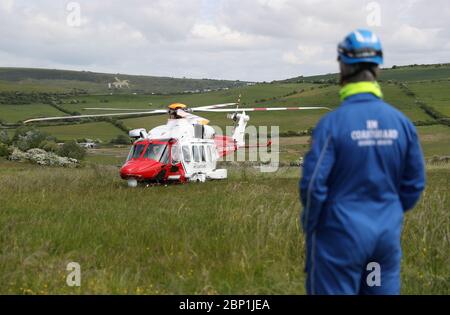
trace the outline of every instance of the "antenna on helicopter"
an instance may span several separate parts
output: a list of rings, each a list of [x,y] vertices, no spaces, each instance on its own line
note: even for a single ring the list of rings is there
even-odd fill
[[[235,111],[233,114],[229,114],[228,117],[229,119],[233,120],[234,124],[233,128],[234,127],[235,129],[238,121],[238,120],[237,116],[239,108],[239,107],[241,100],[241,93],[240,93],[236,102],[236,106]]]

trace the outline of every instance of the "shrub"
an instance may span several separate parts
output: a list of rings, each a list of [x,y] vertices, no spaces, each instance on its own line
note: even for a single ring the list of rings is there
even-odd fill
[[[9,148],[6,144],[2,143],[0,143],[0,157],[4,157],[8,156],[10,152],[9,153]]]
[[[83,159],[85,157],[86,151],[86,150],[78,145],[76,141],[70,141],[65,143],[60,147],[58,151],[58,155],[65,157],[73,158],[79,160]]]
[[[10,142],[10,141],[7,131],[3,129],[3,130],[0,131],[0,143],[7,144],[11,143]]]
[[[111,143],[114,144],[122,144],[127,145],[125,144],[130,144],[130,138],[128,136],[121,134],[115,138],[111,140]]]
[[[13,138],[13,142],[21,151],[26,151],[32,148],[39,148],[41,143],[46,139],[47,135],[36,128],[22,127],[17,129],[15,134]]]
[[[41,141],[40,148],[48,152],[50,152],[57,153],[60,149],[60,148],[56,142],[50,140],[46,140],[42,142]]]

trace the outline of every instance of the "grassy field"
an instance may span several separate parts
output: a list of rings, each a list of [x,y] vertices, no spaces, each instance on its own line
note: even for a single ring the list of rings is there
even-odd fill
[[[216,294],[304,294],[304,239],[298,228],[299,207],[297,188],[299,172],[297,168],[280,170],[277,174],[260,174],[250,169],[233,169],[230,180],[200,184],[130,189],[118,177],[117,169],[113,167],[95,166],[75,170],[43,168],[0,161],[1,246],[0,265],[0,293],[45,294],[49,293],[184,294],[194,293]],[[402,294],[449,294],[450,252],[449,236],[450,218],[449,212],[450,170],[448,166],[432,166],[428,171],[428,188],[414,211],[406,215],[403,238]],[[80,289],[66,286],[66,264],[72,261],[80,263],[82,276]]]
[[[39,127],[39,129],[49,134],[55,136],[59,140],[66,141],[64,140],[82,139],[86,138],[96,140],[94,139],[99,139],[103,141],[109,141],[114,138],[118,135],[123,133],[123,131],[110,124],[106,122],[97,122],[95,123],[88,123],[69,125]]]
[[[86,107],[103,107],[128,108],[141,108],[145,109],[160,108],[165,108],[172,103],[180,102],[192,107],[221,103],[236,102],[240,93],[242,95],[241,102],[249,105],[253,105],[255,100],[258,100],[275,97],[280,97],[292,92],[311,87],[311,84],[257,84],[257,85],[238,88],[228,90],[194,94],[162,95],[135,95],[131,94],[123,95],[92,95],[75,97],[80,101],[85,101],[85,103],[75,104],[64,104],[63,107],[72,111],[82,111]],[[99,113],[95,111],[83,111],[86,113]]]
[[[417,127],[423,150],[426,157],[430,157],[436,155],[441,155],[450,156],[450,127],[441,125],[435,125],[433,126],[425,126]]]
[[[406,95],[397,85],[391,84],[382,84],[382,89],[385,97],[385,101],[389,103],[394,106],[405,114],[409,118],[413,121],[422,121],[431,120],[431,117],[426,114],[419,106],[415,104],[414,98]]]
[[[146,109],[163,108],[172,102],[180,102],[195,106],[236,101],[238,95],[242,93],[243,108],[248,107],[263,107],[270,106],[274,107],[293,106],[326,106],[334,109],[340,102],[338,96],[339,86],[320,87],[309,84],[260,84],[260,85],[225,91],[194,95],[162,96],[125,95],[121,96],[89,96],[76,98],[87,103],[77,104],[65,104],[64,107],[69,110],[85,113],[100,113],[102,111],[82,110],[87,107],[140,108]],[[313,127],[326,111],[299,112],[294,114],[290,112],[251,113],[251,124],[257,126],[280,126],[280,131],[297,131]],[[383,84],[383,90],[386,97],[386,101],[391,103],[406,114],[413,121],[430,119],[426,113],[414,104],[414,99],[405,95],[395,84]],[[137,118],[128,118],[123,120],[126,126],[130,128],[152,128],[165,122],[165,117],[141,117]],[[208,113],[200,114],[210,120],[213,125],[224,127],[231,124],[226,118],[226,114]],[[286,96],[296,91],[299,93]]]
[[[409,82],[427,80],[445,80],[450,79],[450,64],[446,64],[441,66],[435,65],[425,65],[410,67],[407,66],[403,67],[398,67],[395,69],[390,68],[388,69],[382,69],[380,79],[384,81],[393,80],[398,81]],[[321,80],[337,80],[339,75],[335,74],[329,74],[319,75],[307,77],[298,77],[282,81],[285,82],[296,82],[300,80],[303,81],[309,82]]]
[[[8,105],[0,104],[0,120],[11,123],[25,120],[31,118],[39,117],[56,116],[64,116],[65,114],[51,106],[46,104],[40,104],[18,105]]]
[[[450,118],[450,81],[443,81],[441,82],[412,83],[407,86],[417,95],[417,97],[436,109],[436,110]]]
[[[0,92],[5,91],[35,92],[48,93],[65,93],[70,92],[74,89],[81,89],[89,92],[90,93],[105,93],[109,92],[106,83],[101,83],[91,82],[76,80],[69,80],[59,79],[55,80],[45,79],[31,79],[27,78],[19,81],[14,81],[0,80]],[[117,93],[121,93],[121,91],[117,91]]]
[[[66,110],[88,114],[106,113],[103,111],[83,110],[88,107],[119,108],[140,108],[144,109],[165,108],[169,103],[180,102],[193,106],[197,106],[236,101],[239,94],[242,94],[242,107],[291,106],[326,106],[334,109],[340,102],[338,95],[339,87],[334,85],[324,86],[303,83],[301,84],[260,84],[222,91],[198,94],[162,95],[88,95],[65,99],[62,105]],[[251,124],[257,126],[280,126],[280,132],[304,130],[314,126],[327,111],[295,112],[251,113]],[[413,121],[424,121],[432,119],[425,112],[416,105],[413,98],[407,95],[395,84],[382,84],[386,101],[392,104],[402,111]],[[22,106],[0,105],[0,117],[5,117],[7,122],[13,122],[30,117],[62,115],[59,111],[46,105],[38,104]],[[154,116],[152,117],[126,118],[122,120],[128,128],[139,128],[143,127],[149,129],[166,122],[166,117]],[[212,125],[216,125],[222,128],[231,124],[224,113],[202,113],[201,115],[210,120]],[[85,137],[86,133],[84,129],[79,126],[69,132],[75,139]],[[97,130],[89,128],[90,138],[96,138]],[[444,104],[447,95],[442,91],[441,99]],[[103,132],[99,129],[99,138],[104,137]],[[73,99],[80,102],[76,104],[70,104]],[[79,134],[73,132],[73,130],[80,130]]]

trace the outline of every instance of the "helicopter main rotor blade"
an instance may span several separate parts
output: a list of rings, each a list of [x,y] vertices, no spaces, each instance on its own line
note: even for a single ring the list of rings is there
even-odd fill
[[[79,119],[88,118],[103,117],[124,116],[147,115],[154,115],[167,114],[167,110],[155,110],[153,111],[140,112],[120,113],[103,114],[81,115],[70,116],[50,117],[49,117],[29,119],[23,122],[25,124],[32,122],[49,121],[68,120]]]
[[[327,107],[266,107],[262,108],[241,108],[237,110],[238,111],[254,112],[255,111],[278,111],[299,110],[330,110],[331,112],[331,109]],[[191,109],[194,111],[203,112],[236,112],[236,110],[237,109],[210,109],[196,108]]]
[[[132,108],[134,109],[126,108],[108,108],[102,107],[100,108],[96,107],[92,108],[90,107],[88,108],[82,108],[85,110],[107,111],[142,111],[149,110],[146,108]],[[225,103],[223,104],[218,104],[195,107],[193,108],[202,109],[208,109],[219,108],[236,105],[236,103]]]
[[[226,103],[222,104],[219,104],[209,105],[197,107],[190,108],[193,109],[212,109],[225,107],[229,106],[233,106],[237,104],[238,103]]]
[[[147,111],[149,110],[154,111],[154,109],[144,108],[139,109],[123,108],[83,108],[83,110],[88,110],[105,111]],[[159,110],[163,110],[168,111],[165,109],[157,109]]]

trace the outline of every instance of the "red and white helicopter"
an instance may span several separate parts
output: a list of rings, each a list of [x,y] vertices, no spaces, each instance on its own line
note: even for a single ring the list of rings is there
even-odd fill
[[[128,134],[134,141],[125,163],[120,170],[121,178],[128,181],[128,186],[136,187],[139,182],[158,183],[195,181],[204,182],[208,179],[227,179],[227,169],[217,169],[217,163],[218,159],[232,153],[245,146],[245,128],[250,118],[245,112],[262,111],[315,110],[330,110],[326,107],[283,107],[261,108],[224,108],[239,104],[237,103],[228,103],[189,108],[185,104],[177,103],[169,105],[167,109],[162,109],[147,111],[139,109],[99,108],[85,108],[91,110],[123,111],[127,110],[131,112],[70,116],[29,119],[23,123],[45,121],[78,119],[98,117],[156,115],[169,114],[169,119],[165,125],[158,126],[148,131],[144,128],[131,130]],[[208,125],[209,120],[193,114],[195,112],[229,112],[228,118],[234,121],[232,136],[216,135],[214,128]]]

